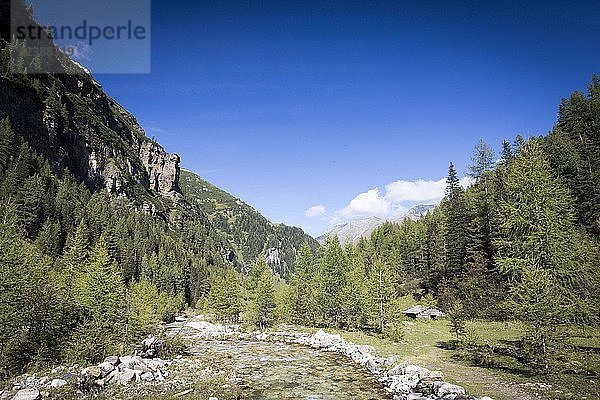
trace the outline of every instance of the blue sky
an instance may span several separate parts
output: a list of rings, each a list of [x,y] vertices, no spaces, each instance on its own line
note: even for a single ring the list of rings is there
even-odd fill
[[[505,2],[489,1],[292,2],[288,1],[152,1],[152,74],[96,76],[107,92],[137,116],[149,136],[154,136],[167,150],[182,155],[182,165],[255,207],[271,220],[301,227],[315,236],[329,229],[332,223],[367,215],[390,216],[415,203],[434,201],[426,197],[437,197],[450,160],[464,174],[474,145],[481,137],[498,149],[502,140],[517,135],[544,134],[554,125],[559,100],[575,90],[585,90],[592,74],[600,72],[600,1]]]

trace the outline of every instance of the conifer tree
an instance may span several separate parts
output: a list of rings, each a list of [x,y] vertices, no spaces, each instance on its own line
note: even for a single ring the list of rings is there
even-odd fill
[[[346,329],[354,329],[358,328],[366,322],[367,318],[366,312],[367,310],[367,299],[370,293],[368,293],[369,288],[366,281],[365,262],[358,250],[351,245],[347,245],[344,251],[348,261],[348,267],[345,273],[345,284],[341,292],[342,304],[343,324]]]
[[[322,251],[322,255],[320,258],[319,289],[318,301],[322,319],[325,323],[340,327],[342,320],[343,289],[346,284],[346,274],[348,263],[338,238],[334,236],[328,239],[326,244]]]
[[[0,173],[4,172],[9,164],[13,152],[14,140],[14,134],[8,117],[0,121]]]
[[[441,207],[437,207],[431,214],[425,216],[422,222],[425,226],[426,233],[426,237],[424,245],[424,274],[427,279],[423,279],[422,286],[428,294],[436,294],[445,276],[446,269],[445,224],[445,215],[441,212]]]
[[[506,164],[505,165],[509,163],[513,157],[513,152],[511,144],[506,140],[504,140],[502,144],[502,149],[501,160],[502,164]]]
[[[539,139],[531,139],[522,149],[511,165],[506,181],[507,195],[500,208],[502,221],[501,234],[496,242],[499,252],[498,265],[513,278],[512,298],[514,314],[525,321],[530,328],[530,343],[545,359],[543,364],[548,365],[548,349],[556,344],[556,322],[580,319],[591,309],[584,304],[598,304],[594,298],[599,275],[592,265],[597,258],[597,250],[574,225],[573,199],[558,180],[551,175],[551,170]]]
[[[250,272],[247,283],[246,287],[249,293],[254,292],[265,270],[270,270],[266,263],[264,255],[260,255],[255,262]]]
[[[444,285],[448,287],[456,287],[460,281],[464,271],[466,259],[467,231],[468,227],[467,214],[464,196],[464,191],[460,184],[454,165],[450,164],[447,181],[446,196],[444,201],[445,221],[446,270],[443,278],[453,283],[450,285]],[[447,293],[451,297],[455,297],[457,294]],[[445,302],[452,301],[452,299],[446,299]]]
[[[0,194],[5,198],[15,199],[15,195],[19,190],[29,176],[32,168],[32,153],[29,146],[25,141],[18,146],[18,151],[10,166],[5,173],[5,176],[0,189]]]
[[[48,255],[54,259],[59,256],[62,247],[61,238],[61,230],[58,222],[54,222],[48,218],[43,225],[35,241],[37,248],[44,254]]]
[[[481,139],[475,147],[471,160],[472,160],[472,164],[469,168],[470,172],[470,177],[477,181],[481,180],[484,177],[485,173],[492,170],[494,166],[494,152],[490,146],[482,139]]]
[[[96,362],[114,352],[127,341],[128,336],[127,327],[128,322],[125,311],[125,287],[115,264],[110,262],[105,239],[102,235],[93,248],[83,272],[78,274],[73,290],[73,300],[83,322],[76,327],[66,351],[66,356],[69,360],[76,361]]]
[[[464,308],[460,302],[456,301],[450,307],[447,311],[448,322],[451,332],[455,335],[457,345],[460,342],[461,338],[465,333],[466,329],[466,314]]]
[[[18,211],[19,220],[29,238],[35,238],[44,220],[44,203],[46,192],[46,187],[44,179],[41,176],[37,175],[27,178],[19,190],[17,200]]]
[[[600,82],[595,76],[590,85],[588,98],[582,93],[576,92],[569,98],[562,101],[559,110],[559,122],[548,138],[547,147],[550,161],[557,175],[564,179],[565,183],[577,200],[576,205],[578,221],[593,235],[600,238],[600,212],[597,205],[600,201],[600,109]]]
[[[238,322],[241,309],[241,291],[237,273],[232,268],[224,276],[216,278],[211,288],[209,296],[209,304],[212,309],[220,320],[228,322]]]
[[[371,313],[375,318],[378,330],[383,333],[385,330],[387,322],[389,318],[389,306],[395,294],[390,273],[386,265],[380,261],[374,263],[369,275],[369,296],[371,304]]]
[[[82,219],[78,225],[74,234],[69,239],[63,256],[64,274],[68,282],[72,283],[78,274],[83,273],[89,253],[89,236],[87,223]]]
[[[294,291],[292,287],[282,279],[275,279],[274,291],[275,307],[273,312],[274,316],[274,320],[280,323],[290,323],[294,322],[294,313],[292,307],[294,303]]]
[[[520,152],[522,148],[526,143],[527,142],[522,135],[518,134],[517,135],[513,144],[513,156],[518,155]]]
[[[0,377],[5,377],[22,372],[35,358],[50,359],[58,357],[58,340],[62,333],[61,300],[55,286],[48,259],[26,240],[19,229],[14,206],[6,203],[0,203],[0,373]]]
[[[127,330],[132,342],[135,343],[152,333],[159,325],[161,321],[159,313],[159,294],[157,288],[152,283],[143,278],[140,282],[132,284],[127,296],[128,306],[128,311],[127,315],[128,323],[128,328]]]
[[[260,329],[265,329],[271,326],[274,322],[274,313],[276,305],[274,295],[274,276],[269,268],[261,268],[261,272],[256,283],[251,300],[251,314],[252,322]]]
[[[107,321],[118,321],[122,315],[122,303],[124,296],[125,287],[115,264],[111,262],[108,253],[106,242],[102,235],[91,252],[88,262],[83,273],[76,281],[75,294],[75,298],[76,302],[82,310],[85,316],[95,319],[101,319]]]
[[[496,299],[500,294],[496,288],[498,278],[495,270],[493,240],[493,236],[496,229],[494,216],[496,187],[493,185],[497,182],[496,176],[492,171],[494,164],[494,156],[492,150],[482,141],[476,146],[472,159],[474,163],[470,168],[472,172],[471,177],[476,180],[464,196],[468,218],[466,248],[465,269],[463,279],[459,286],[460,290],[460,296],[468,313],[472,315],[481,314],[491,307],[490,298]],[[499,168],[505,168],[504,163]]]
[[[292,300],[293,318],[296,322],[306,324],[313,324],[316,318],[315,313],[316,306],[315,301],[316,292],[315,271],[312,251],[307,243],[303,243],[296,258],[295,271],[291,279],[292,291]]]

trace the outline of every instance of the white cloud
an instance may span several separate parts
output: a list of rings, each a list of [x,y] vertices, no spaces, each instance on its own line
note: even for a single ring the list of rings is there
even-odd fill
[[[415,181],[399,180],[385,185],[385,194],[380,193],[380,188],[375,188],[358,195],[345,207],[335,212],[331,223],[339,223],[345,220],[349,220],[362,217],[376,216],[382,218],[393,218],[403,215],[412,206],[419,204],[436,204],[444,197],[446,186],[446,178],[436,180],[424,180],[420,179]],[[472,179],[465,177],[460,180],[461,187],[466,188],[473,183]]]
[[[326,207],[322,205],[317,205],[309,208],[304,212],[305,216],[310,217],[310,218],[322,216],[326,214]]]
[[[343,209],[336,212],[337,215],[349,218],[359,216],[386,216],[390,210],[390,204],[385,198],[380,195],[378,187],[358,195]]]
[[[386,198],[390,203],[403,202],[414,202],[439,201],[444,195],[445,185],[446,187],[445,178],[437,181],[427,181],[423,180],[411,181],[400,180],[386,185]]]
[[[71,56],[74,60],[82,62],[85,61],[90,61],[93,51],[92,47],[88,44],[79,40],[77,43],[72,44],[68,44],[63,47],[73,52]]]

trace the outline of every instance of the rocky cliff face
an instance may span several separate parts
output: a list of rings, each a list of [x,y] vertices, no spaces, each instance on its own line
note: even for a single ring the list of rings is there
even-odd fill
[[[279,248],[271,248],[267,250],[265,257],[265,261],[268,266],[275,270],[279,268],[281,266],[282,262],[282,255]]]
[[[141,160],[145,167],[149,177],[149,189],[161,193],[166,194],[174,192],[179,192],[180,158],[177,154],[168,154],[157,144],[153,142],[146,142],[141,145],[139,155]]]
[[[147,190],[164,194],[179,192],[179,156],[165,153],[161,146],[147,138],[144,131],[133,116],[104,92],[100,84],[82,67],[57,50],[51,40],[45,44],[55,57],[45,57],[44,62],[53,62],[53,69],[66,72],[59,74],[38,74],[31,80],[4,71],[0,79],[0,119],[8,116],[14,129],[22,134],[31,147],[47,159],[52,170],[60,176],[67,169],[79,180],[84,182],[93,190],[106,188],[113,194],[132,198],[135,186],[140,186]],[[15,14],[22,26],[37,25],[30,13],[24,8]],[[10,25],[9,8],[4,2],[0,9],[0,19],[3,27]],[[10,45],[8,33],[3,30],[0,36],[0,49]],[[2,64],[1,69],[7,69],[8,65]]]
[[[21,85],[17,79],[0,79],[0,119],[9,116],[13,125],[26,135],[26,139],[35,150],[47,158],[53,171],[60,175],[67,169],[93,190],[105,188],[115,195],[130,197],[136,184],[148,190],[168,195],[179,191],[179,156],[166,153],[161,146],[147,138],[143,130],[132,115],[105,94],[99,84],[88,74],[76,75],[40,76],[38,89]],[[19,97],[19,103],[12,100]]]

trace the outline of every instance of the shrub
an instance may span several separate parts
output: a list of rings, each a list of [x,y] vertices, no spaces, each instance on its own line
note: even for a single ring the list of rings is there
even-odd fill
[[[129,312],[128,316],[129,324],[129,336],[132,341],[137,341],[145,337],[156,329],[160,323],[161,319],[159,312],[160,297],[157,289],[152,283],[146,280],[141,281],[132,285],[129,294]]]
[[[162,322],[172,322],[182,308],[184,303],[182,295],[175,296],[165,293],[160,293],[154,284],[147,280],[143,279],[138,283],[133,284],[129,292],[129,311],[128,315],[129,327],[129,337],[131,341],[135,343],[156,331]]]
[[[82,363],[94,363],[102,361],[107,355],[122,354],[124,351],[124,346],[122,338],[122,327],[97,320],[92,319],[84,322],[75,329],[65,353],[66,358],[71,362]]]
[[[169,323],[174,321],[176,316],[183,310],[185,303],[184,297],[182,293],[177,295],[173,295],[166,293],[160,293],[159,297],[158,310],[158,314],[163,322]]]
[[[384,336],[393,342],[397,343],[402,341],[405,335],[402,323],[393,322],[395,323],[390,323],[385,326],[384,332]]]
[[[465,330],[462,342],[460,343],[459,350],[459,354],[460,358],[468,360],[474,364],[484,366],[491,366],[495,365],[495,345],[491,342],[482,340],[474,328],[470,327]]]
[[[461,338],[465,332],[466,316],[462,304],[456,301],[450,308],[447,312],[448,321],[451,332],[455,335],[457,344],[459,343]]]
[[[179,355],[186,355],[189,347],[189,343],[184,339],[178,336],[173,337],[165,339],[165,345],[164,349],[160,353],[160,357],[168,359],[174,358]]]

